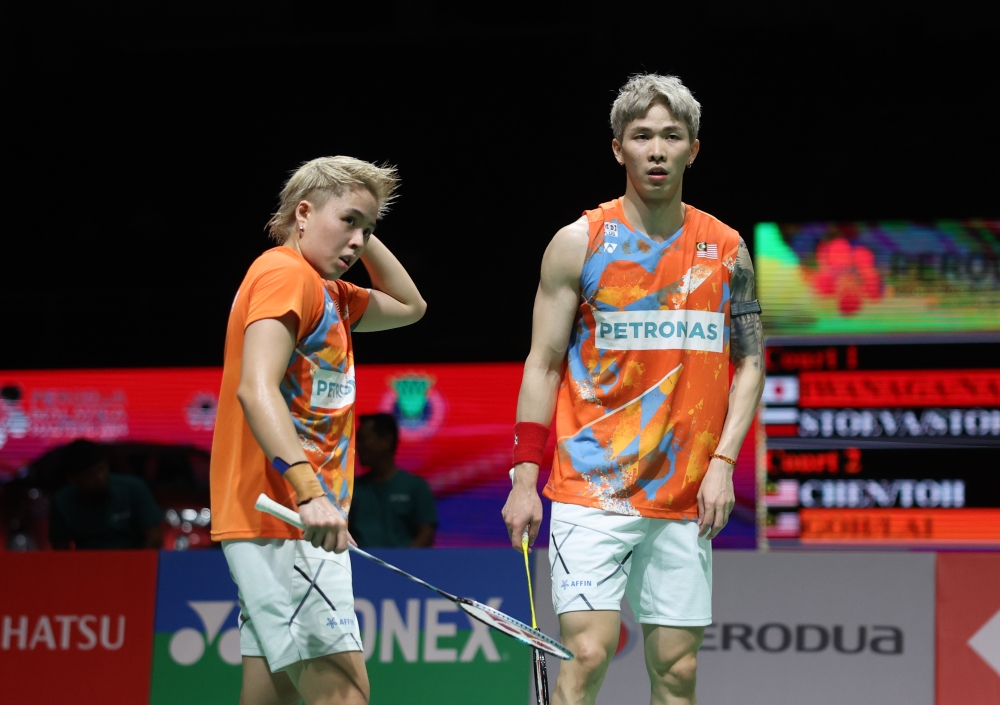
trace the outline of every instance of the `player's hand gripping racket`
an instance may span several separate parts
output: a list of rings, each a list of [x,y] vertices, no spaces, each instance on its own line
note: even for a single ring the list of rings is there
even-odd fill
[[[349,550],[413,581],[424,586],[457,604],[461,609],[472,617],[530,646],[534,649],[543,651],[562,659],[573,659],[574,655],[566,647],[537,630],[513,618],[506,614],[474,600],[458,597],[442,590],[350,544]],[[257,510],[268,513],[300,529],[306,528],[298,513],[261,494],[254,505]]]
[[[547,666],[544,653],[536,648],[532,649],[534,683],[537,705],[550,705],[547,675]],[[525,565],[532,622],[532,628],[537,629],[537,622],[533,597],[533,592],[528,555],[528,547],[529,533],[526,527],[522,536],[521,547]],[[510,469],[509,474],[512,484],[514,480],[514,469]]]

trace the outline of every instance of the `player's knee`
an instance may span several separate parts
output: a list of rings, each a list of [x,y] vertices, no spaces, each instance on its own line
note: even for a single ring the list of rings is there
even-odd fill
[[[689,695],[694,692],[696,683],[697,659],[696,654],[688,653],[669,664],[665,664],[661,667],[652,669],[660,681],[672,695],[678,696]]]
[[[588,674],[597,674],[602,673],[609,659],[609,655],[606,646],[590,639],[575,641],[573,646],[574,658],[580,668]]]

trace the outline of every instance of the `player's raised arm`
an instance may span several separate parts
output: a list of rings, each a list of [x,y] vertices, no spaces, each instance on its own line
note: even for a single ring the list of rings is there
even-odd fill
[[[764,386],[763,336],[759,305],[756,299],[754,270],[747,246],[741,238],[731,282],[730,358],[734,365],[735,372],[729,396],[728,411],[719,442],[698,495],[700,534],[714,538],[724,527],[735,504],[732,476],[735,465],[722,458],[734,461],[754,418]]]
[[[540,280],[533,309],[531,349],[525,363],[519,395],[516,421],[524,436],[532,434],[532,424],[542,427],[537,430],[543,433],[547,430],[553,416],[563,363],[566,357],[570,334],[580,303],[580,276],[585,258],[588,239],[588,223],[585,217],[556,232],[543,257]],[[526,461],[515,464],[514,485],[502,513],[514,548],[520,552],[522,534],[527,527],[529,533],[529,545],[534,543],[542,521],[542,507],[536,486],[539,469],[538,463]],[[544,446],[544,439],[516,438],[515,442],[523,445],[534,442]]]
[[[405,326],[416,322],[424,315],[427,306],[412,279],[402,265],[383,243],[372,234],[361,258],[371,277],[373,286],[367,309],[356,327],[354,332],[366,332],[383,330]]]

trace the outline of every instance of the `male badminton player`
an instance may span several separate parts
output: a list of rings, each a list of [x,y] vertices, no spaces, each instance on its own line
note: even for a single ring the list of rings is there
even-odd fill
[[[531,349],[524,368],[515,429],[515,482],[503,512],[513,546],[519,550],[525,526],[533,543],[543,514],[535,483],[554,412],[558,437],[552,472],[543,492],[553,501],[549,552],[553,599],[564,643],[577,657],[561,665],[551,702],[563,705],[594,702],[618,642],[621,598],[625,595],[643,629],[652,703],[676,705],[695,703],[696,657],[705,626],[711,623],[711,540],[722,530],[735,503],[732,475],[739,449],[752,421],[763,388],[762,333],[751,259],[741,236],[717,219],[682,202],[682,178],[699,153],[700,105],[677,77],[648,74],[633,77],[619,92],[611,110],[612,149],[627,178],[625,196],[602,204],[556,233],[545,253],[534,307]],[[736,367],[729,390],[729,361]]]
[[[395,169],[340,156],[316,159],[302,165],[286,183],[269,230],[279,246],[265,252],[251,266],[235,297],[227,330],[224,367],[212,453],[211,492],[213,539],[220,542],[239,590],[241,647],[243,667],[241,705],[277,705],[297,703],[367,703],[370,691],[355,612],[349,559],[347,518],[353,483],[355,374],[351,333],[409,325],[422,317],[426,305],[405,269],[372,233],[398,185]],[[304,532],[253,508],[259,493],[298,511],[306,527]],[[360,258],[369,273],[374,287],[369,291],[339,279]]]

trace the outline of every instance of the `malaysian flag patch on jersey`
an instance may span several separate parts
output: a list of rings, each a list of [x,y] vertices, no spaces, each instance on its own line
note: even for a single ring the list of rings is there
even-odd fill
[[[717,244],[702,242],[698,242],[696,246],[697,256],[699,258],[718,259],[718,249]]]

